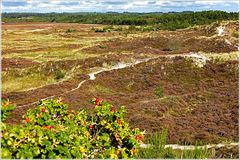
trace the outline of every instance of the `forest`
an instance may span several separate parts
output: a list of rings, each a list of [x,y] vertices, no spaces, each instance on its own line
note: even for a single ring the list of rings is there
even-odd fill
[[[128,25],[147,26],[152,25],[150,26],[155,26],[156,29],[173,30],[190,27],[190,26],[199,25],[209,24],[216,21],[229,20],[238,20],[238,12],[230,12],[230,13],[222,11],[204,11],[198,12],[186,11],[184,12],[175,12],[163,13],[159,12],[147,13],[135,13],[127,12],[119,13],[115,12],[99,13],[94,12],[94,13],[87,13],[82,12],[76,13],[3,13],[2,18],[3,22],[46,22],[69,23],[94,24],[117,25]]]

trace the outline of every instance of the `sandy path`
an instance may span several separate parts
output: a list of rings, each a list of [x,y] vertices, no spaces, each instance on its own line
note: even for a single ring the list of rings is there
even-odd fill
[[[94,76],[103,72],[114,70],[122,69],[128,67],[133,66],[140,63],[146,62],[150,60],[150,58],[145,58],[147,59],[142,59],[135,61],[137,62],[131,63],[121,63],[121,62],[115,65],[108,69],[104,68],[103,68],[98,71],[93,72],[89,74],[89,79],[86,79],[80,82],[77,87],[74,88],[64,93],[56,95],[51,95],[53,96],[46,97],[37,101],[30,103],[19,106],[17,106],[17,108],[21,108],[31,105],[35,104],[40,101],[43,100],[50,99],[48,98],[53,98],[59,96],[61,96],[74,91],[80,88],[86,81],[90,80],[94,80],[97,78]]]

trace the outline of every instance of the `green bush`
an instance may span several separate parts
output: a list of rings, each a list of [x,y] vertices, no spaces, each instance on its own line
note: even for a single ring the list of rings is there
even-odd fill
[[[59,100],[45,100],[40,102],[35,109],[31,109],[23,116],[25,125],[21,126],[8,126],[4,124],[2,126],[2,139],[1,143],[2,147],[1,153],[3,158],[36,158],[38,159],[42,158],[46,159],[65,158],[130,158],[136,156],[138,146],[143,136],[139,129],[129,129],[129,125],[124,121],[124,108],[122,107],[117,110],[116,108],[109,104],[96,98],[91,101],[95,104],[94,112],[92,114],[88,114],[85,110],[73,111],[67,110],[68,106]]]
[[[3,99],[1,102],[1,121],[5,121],[8,117],[10,115],[11,111],[15,109],[14,105],[8,100]]]
[[[158,87],[154,90],[155,92],[156,97],[157,95],[157,98],[159,98],[163,97],[163,90],[161,86]]]
[[[57,80],[61,79],[65,77],[65,73],[63,71],[59,70],[57,72],[56,70],[55,77],[56,81]]]

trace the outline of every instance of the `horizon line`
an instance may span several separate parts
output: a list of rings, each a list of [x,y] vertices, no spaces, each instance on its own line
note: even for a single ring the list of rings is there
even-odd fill
[[[6,12],[1,12],[2,14],[15,13],[30,13],[41,14],[56,13],[141,13],[145,14],[150,13],[176,13],[191,12],[201,12],[214,11],[218,11],[230,13],[240,13],[239,11],[233,11],[217,10],[207,10],[197,11],[191,10],[187,10],[185,11],[167,11],[169,12],[159,11],[146,12],[142,12],[126,11],[121,12],[117,11],[108,11],[104,12],[103,10],[103,12],[99,11],[76,11],[70,12],[72,11],[60,12],[8,12],[4,11]]]

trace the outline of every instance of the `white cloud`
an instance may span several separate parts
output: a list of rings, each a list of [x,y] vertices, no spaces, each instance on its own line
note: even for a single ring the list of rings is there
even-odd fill
[[[135,5],[138,6],[144,6],[148,5],[148,1],[134,1],[132,2],[133,6]]]
[[[164,0],[157,0],[156,3],[156,5],[163,6],[165,6],[165,4],[170,3],[172,2],[168,0],[162,1]]]
[[[221,0],[216,0],[218,1],[214,0],[216,1],[212,0],[202,0],[204,1],[200,0],[195,1],[195,4],[199,4],[208,5],[214,5],[218,4],[225,3],[225,2]]]
[[[199,10],[203,10],[207,8],[217,10],[215,9],[230,11],[238,11],[238,8],[236,4],[239,4],[238,0],[4,0],[2,5],[3,11],[12,12],[71,12],[92,11],[101,12],[110,11],[108,10],[115,11],[128,11],[143,12],[170,11]]]

